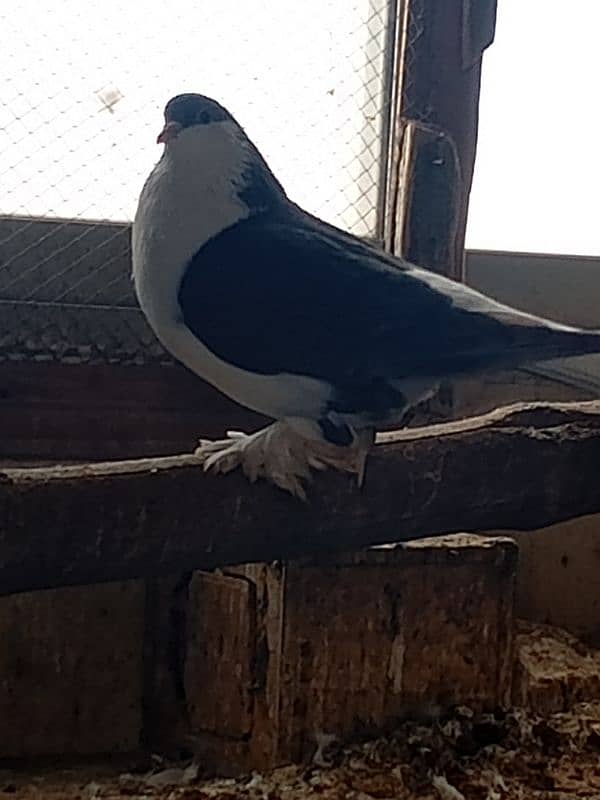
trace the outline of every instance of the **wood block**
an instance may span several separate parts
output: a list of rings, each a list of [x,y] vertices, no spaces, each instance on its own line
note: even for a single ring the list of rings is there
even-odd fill
[[[253,582],[244,579],[196,572],[191,581],[186,625],[187,637],[187,656],[185,661],[184,674],[188,712],[193,728],[205,728],[218,736],[242,739],[250,734],[253,722],[254,658],[256,643],[256,594]]]
[[[251,565],[216,574],[196,573],[187,618],[186,690],[196,748],[220,773],[260,769],[311,757],[321,736],[331,735],[344,740],[385,730],[405,716],[431,716],[455,705],[466,704],[477,710],[505,705],[510,699],[512,663],[512,609],[517,549],[510,539],[457,535],[376,548],[346,558],[330,557],[281,565]]]
[[[146,584],[134,582],[17,595],[0,601],[0,720],[0,757],[129,751],[143,745],[172,754],[192,749],[221,773],[236,773],[309,758],[321,736],[330,734],[342,740],[386,730],[402,717],[434,714],[457,703],[483,708],[504,704],[510,692],[513,588],[517,552],[511,540],[461,535],[375,548],[357,554],[275,564],[252,564],[227,570],[162,579]]]
[[[86,754],[135,750],[139,745],[141,722],[143,616],[144,612],[144,588],[142,582],[127,582],[75,589],[71,588],[11,596],[0,600],[0,758],[13,758],[55,754]]]

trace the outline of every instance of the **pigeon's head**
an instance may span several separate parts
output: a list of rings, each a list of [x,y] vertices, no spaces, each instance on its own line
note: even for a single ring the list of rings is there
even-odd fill
[[[167,104],[164,112],[165,124],[156,141],[165,145],[163,156],[159,162],[159,172],[163,175],[167,171],[189,186],[195,186],[203,192],[210,186],[211,204],[225,203],[226,199],[217,200],[221,191],[235,194],[236,202],[241,202],[250,214],[284,204],[288,202],[284,190],[272,173],[261,154],[232,115],[219,102],[200,94],[188,93],[175,96]]]
[[[210,125],[214,123],[229,121],[235,124],[235,120],[229,112],[215,100],[199,94],[189,93],[175,96],[166,105],[164,114],[165,124],[157,139],[157,143],[167,143],[176,139],[182,131],[196,127]]]

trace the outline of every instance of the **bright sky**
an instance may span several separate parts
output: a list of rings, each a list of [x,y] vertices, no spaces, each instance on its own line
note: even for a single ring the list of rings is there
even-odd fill
[[[575,254],[600,255],[600,202],[597,195],[600,178],[600,105],[598,85],[600,74],[600,48],[598,44],[600,25],[600,0],[499,0],[496,41],[485,54],[480,112],[480,127],[475,179],[471,199],[467,246],[473,248]]]
[[[185,0],[124,3],[120,0],[15,0],[0,7],[3,46],[0,50],[0,213],[131,220],[141,183],[160,152],[155,143],[165,100],[179,91],[202,91],[226,103],[247,129],[294,200],[327,219],[363,235],[373,231],[379,153],[377,147],[383,40],[382,11],[386,0]],[[471,248],[591,254],[600,255],[600,229],[596,196],[600,168],[597,154],[600,113],[596,83],[600,70],[600,0],[499,0],[497,38],[484,59],[479,145],[467,240]],[[108,111],[101,93],[115,89],[123,96]]]

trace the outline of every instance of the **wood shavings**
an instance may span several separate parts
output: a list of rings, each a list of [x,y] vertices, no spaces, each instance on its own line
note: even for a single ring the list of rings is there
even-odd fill
[[[464,795],[448,782],[445,776],[437,775],[433,777],[432,783],[442,800],[465,800]]]
[[[315,765],[319,767],[324,767],[329,766],[331,762],[326,758],[325,753],[327,749],[336,742],[336,736],[334,735],[318,731],[315,735],[315,739],[317,747],[312,760]]]
[[[123,800],[124,796],[135,800],[300,800],[317,797],[323,800],[488,800],[546,800],[550,798],[596,800],[600,797],[600,702],[586,702],[567,710],[543,717],[532,712],[519,711],[482,715],[461,709],[449,717],[427,725],[403,722],[392,735],[334,750],[329,766],[320,766],[313,763],[283,767],[264,774],[255,773],[238,779],[203,779],[201,767],[163,764],[158,772],[118,777],[89,766],[62,772],[27,774],[0,772],[0,798],[6,785],[13,800],[88,800]]]
[[[324,733],[317,737],[319,746],[311,764],[287,766],[263,774],[255,773],[238,778],[209,779],[202,774],[202,764],[170,764],[156,758],[149,773],[147,760],[140,770],[122,774],[104,764],[64,770],[29,772],[0,771],[0,796],[23,800],[148,800],[305,800],[316,797],[322,800],[545,800],[598,800],[600,796],[600,706],[594,672],[597,656],[572,639],[545,628],[524,636],[517,648],[526,647],[529,670],[518,678],[527,682],[529,707],[483,714],[463,706],[429,724],[405,721],[387,736],[344,747]],[[532,654],[539,645],[548,685],[555,681],[578,689],[566,694],[559,710],[547,712],[547,695],[536,691],[536,682],[544,679]],[[541,708],[531,707],[537,697]]]

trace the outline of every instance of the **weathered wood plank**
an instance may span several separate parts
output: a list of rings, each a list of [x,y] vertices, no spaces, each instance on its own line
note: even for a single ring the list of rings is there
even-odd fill
[[[155,575],[360,548],[369,545],[441,533],[493,529],[532,529],[584,514],[600,511],[600,493],[596,484],[600,468],[600,402],[576,404],[518,405],[470,420],[383,435],[369,462],[366,487],[360,492],[350,477],[330,472],[318,475],[306,505],[264,483],[252,486],[238,473],[226,477],[205,475],[192,455],[111,463],[23,470],[7,469],[0,476],[0,593]]]
[[[518,549],[511,539],[459,534],[364,550],[359,553],[268,565],[251,565],[229,568],[228,575],[194,572],[187,603],[185,664],[188,717],[196,757],[209,769],[228,775],[268,770],[287,763],[312,759],[322,734],[334,735],[339,742],[383,733],[408,716],[424,717],[465,704],[474,711],[503,707],[510,698],[513,667],[513,601]]]
[[[398,114],[395,125],[386,237],[386,246],[411,261],[459,280],[464,278],[464,245],[468,206],[476,150],[482,54],[494,37],[496,0],[448,0],[443,3],[410,2],[403,4],[404,12],[401,24],[406,36],[405,51],[401,54]],[[423,126],[443,135],[444,141],[427,136]]]
[[[87,460],[118,459],[170,454],[192,449],[200,437],[221,437],[229,426],[253,431],[265,423],[265,419],[241,407],[179,365],[161,367],[156,365],[130,366],[115,364],[9,363],[0,364],[0,458]]]
[[[103,461],[175,454],[192,450],[200,438],[221,438],[231,428],[252,432],[267,423],[265,418],[240,406],[179,365],[72,364],[27,362],[16,363],[0,362],[0,463],[15,460],[35,462]],[[411,428],[450,416],[454,418],[487,411],[496,406],[515,402],[584,400],[591,398],[560,385],[529,376],[504,373],[484,382],[454,381],[449,401],[428,403],[417,413]]]
[[[138,749],[142,722],[142,632],[144,623],[145,587],[142,581],[127,581],[88,589],[73,588],[1,598],[0,607],[0,686],[0,759],[30,758],[42,755],[95,755],[102,752],[130,752]]]

